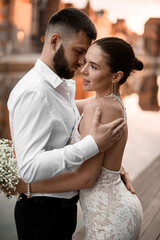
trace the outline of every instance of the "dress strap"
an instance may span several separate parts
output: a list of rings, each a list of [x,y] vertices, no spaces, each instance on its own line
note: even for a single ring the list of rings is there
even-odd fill
[[[113,94],[113,93],[110,94],[105,96],[106,98],[111,97],[113,97],[115,101],[116,99],[120,104],[122,107],[124,111],[124,122],[126,122],[127,115],[126,114],[126,109],[122,101],[118,96]]]

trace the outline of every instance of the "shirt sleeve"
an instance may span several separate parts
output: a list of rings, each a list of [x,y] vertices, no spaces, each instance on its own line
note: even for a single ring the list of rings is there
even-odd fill
[[[69,169],[74,167],[78,167],[83,161],[88,159],[95,155],[99,152],[97,145],[91,135],[86,136],[85,138],[78,142],[72,145],[68,145],[63,148],[50,150],[51,151],[45,151],[45,146],[49,139],[52,131],[53,131],[55,123],[54,122],[54,117],[50,110],[45,98],[39,94],[35,92],[31,91],[26,91],[17,101],[10,113],[12,118],[12,135],[14,142],[15,149],[19,172],[19,176],[27,183],[31,182],[45,179],[50,178],[58,174],[66,169]]]

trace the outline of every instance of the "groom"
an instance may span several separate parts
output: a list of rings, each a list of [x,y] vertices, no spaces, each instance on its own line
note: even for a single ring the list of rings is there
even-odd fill
[[[77,167],[83,162],[100,152],[102,152],[112,146],[122,133],[123,125],[121,118],[109,124],[103,125],[99,124],[100,112],[96,110],[94,120],[92,123],[89,135],[79,142],[73,145],[67,145],[69,140],[74,126],[79,116],[74,100],[75,92],[75,86],[74,81],[68,79],[72,78],[76,70],[83,65],[83,59],[86,52],[92,41],[96,39],[96,31],[95,27],[87,15],[79,10],[68,8],[58,12],[51,17],[47,26],[45,37],[45,41],[41,56],[37,61],[34,67],[20,80],[11,93],[8,102],[11,134],[14,143],[20,176],[24,181],[28,183],[49,178],[66,171],[72,171],[73,168]],[[77,192],[66,192],[68,193],[46,194],[35,194],[28,200],[25,194],[21,196],[21,200],[16,202],[15,213],[15,218],[18,236],[18,240],[26,240],[30,239],[39,240],[69,240],[71,239],[76,227],[77,208],[76,204],[78,200]]]

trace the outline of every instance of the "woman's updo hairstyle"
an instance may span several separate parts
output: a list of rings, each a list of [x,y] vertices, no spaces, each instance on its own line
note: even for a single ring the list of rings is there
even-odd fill
[[[139,71],[143,69],[143,63],[135,57],[135,55],[133,49],[130,44],[125,41],[122,39],[114,37],[109,37],[107,38],[103,38],[96,41],[92,44],[97,44],[102,50],[103,52],[106,56],[106,63],[110,68],[111,72],[114,73],[120,71],[122,71],[124,74],[122,78],[119,83],[120,85],[124,83],[129,76],[132,71],[137,70]]]

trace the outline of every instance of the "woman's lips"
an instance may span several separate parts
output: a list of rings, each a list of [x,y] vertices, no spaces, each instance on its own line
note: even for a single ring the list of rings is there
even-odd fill
[[[85,79],[83,79],[83,85],[86,85],[90,83],[90,81]]]

